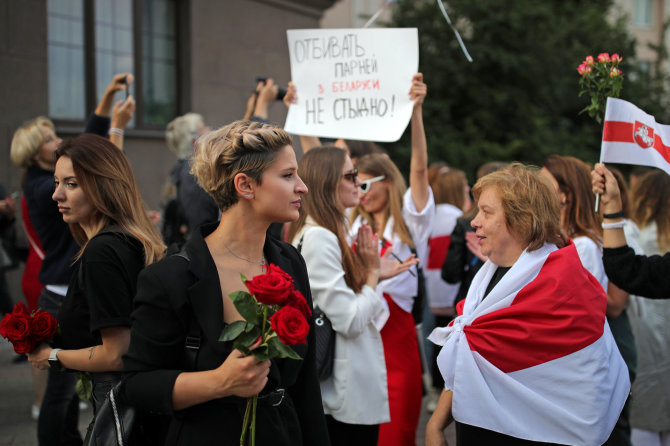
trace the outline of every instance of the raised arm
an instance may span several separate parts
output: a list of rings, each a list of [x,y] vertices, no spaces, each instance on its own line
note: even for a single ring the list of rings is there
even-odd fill
[[[412,197],[417,211],[421,212],[427,204],[430,194],[430,189],[428,179],[428,165],[427,146],[422,115],[422,106],[427,93],[427,86],[423,81],[423,77],[422,73],[418,73],[413,76],[411,88],[409,94],[414,103],[411,121],[411,154],[410,175],[409,180]]]
[[[100,102],[95,109],[95,114],[104,117],[109,117],[111,112],[115,94],[118,91],[127,89],[134,80],[134,76],[128,72],[114,75],[113,79],[108,86]]]

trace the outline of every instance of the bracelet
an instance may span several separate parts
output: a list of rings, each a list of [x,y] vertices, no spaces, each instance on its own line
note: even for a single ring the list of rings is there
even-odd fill
[[[624,227],[625,226],[625,222],[624,220],[620,220],[620,221],[609,223],[602,223],[602,225],[601,225],[603,229],[619,229]]]
[[[620,210],[620,211],[613,213],[607,213],[603,214],[603,218],[608,219],[624,218],[624,214],[623,210]]]
[[[124,136],[124,130],[117,128],[110,128],[108,133],[111,135],[114,134],[120,136]]]

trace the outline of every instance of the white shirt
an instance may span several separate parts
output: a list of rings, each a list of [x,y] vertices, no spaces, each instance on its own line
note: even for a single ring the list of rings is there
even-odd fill
[[[390,315],[385,300],[378,295],[373,288],[364,285],[360,293],[355,293],[345,282],[342,261],[342,253],[335,234],[319,226],[309,216],[305,225],[292,242],[297,247],[302,237],[302,254],[306,263],[314,305],[319,307],[329,317],[336,336],[333,375],[320,383],[324,412],[345,423],[364,425],[380,424],[390,420],[384,352],[380,330]]]

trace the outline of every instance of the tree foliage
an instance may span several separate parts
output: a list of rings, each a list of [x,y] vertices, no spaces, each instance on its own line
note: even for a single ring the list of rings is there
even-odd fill
[[[554,153],[576,156],[588,162],[598,161],[602,127],[586,115],[578,113],[587,105],[588,97],[578,97],[580,77],[575,69],[587,55],[597,56],[601,52],[618,53],[624,57],[621,67],[626,77],[621,97],[641,106],[650,106],[650,90],[643,82],[649,79],[633,74],[634,42],[627,33],[622,20],[611,23],[606,16],[612,5],[612,0],[550,0],[539,2],[532,0],[448,0],[448,11],[452,22],[456,24],[474,61],[470,64],[464,57],[452,31],[441,14],[435,0],[398,0],[390,26],[419,28],[420,69],[428,86],[428,97],[423,107],[430,161],[442,160],[455,167],[465,170],[471,178],[478,166],[485,162],[499,160],[540,164],[547,155]],[[401,140],[387,148],[398,165],[409,165],[409,130]]]

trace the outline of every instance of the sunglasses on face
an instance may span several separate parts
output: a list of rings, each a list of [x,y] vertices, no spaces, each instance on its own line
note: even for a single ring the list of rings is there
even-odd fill
[[[345,173],[344,172],[343,177],[349,181],[350,181],[355,184],[358,176],[358,170],[356,169],[354,169],[350,172]]]
[[[364,181],[360,184],[359,188],[361,192],[365,193],[369,192],[370,189],[372,184],[376,182],[381,181],[385,179],[384,175],[376,177]]]

